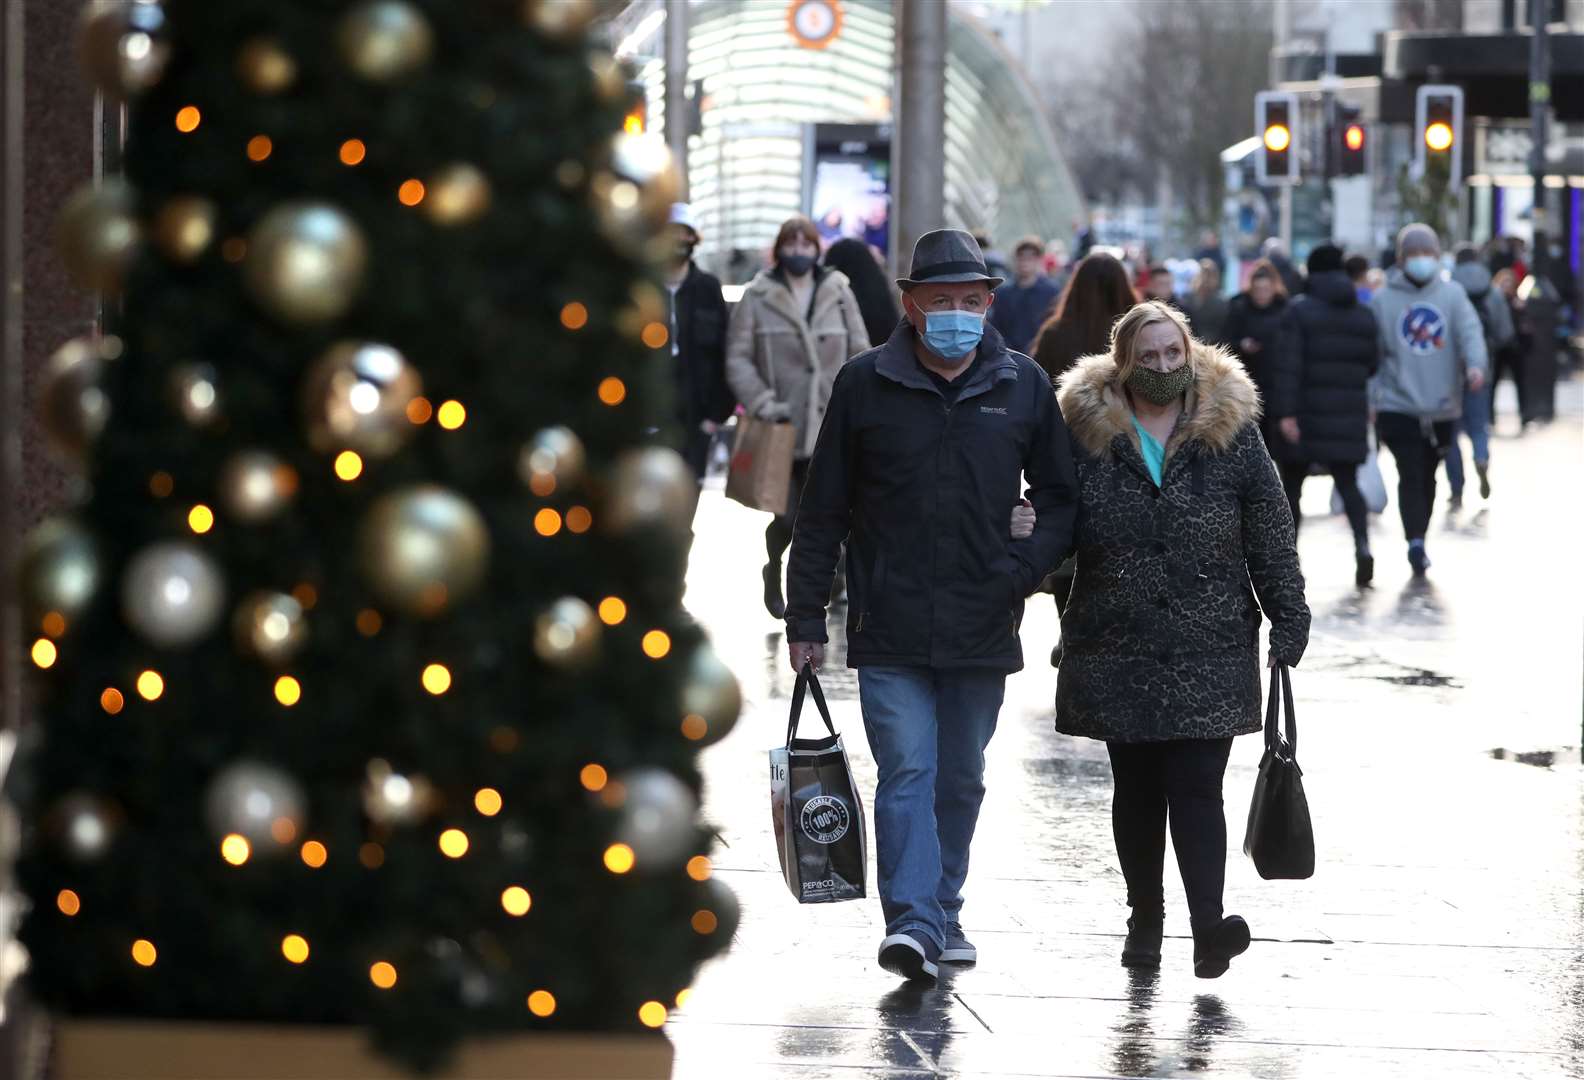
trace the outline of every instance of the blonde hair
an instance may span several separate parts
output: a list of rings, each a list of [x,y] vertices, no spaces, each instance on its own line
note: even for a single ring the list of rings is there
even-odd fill
[[[1119,318],[1113,326],[1110,337],[1110,354],[1116,366],[1118,382],[1125,383],[1136,367],[1136,344],[1138,336],[1145,327],[1160,323],[1167,323],[1175,327],[1182,336],[1185,355],[1191,364],[1193,339],[1187,320],[1177,308],[1160,301],[1145,301],[1136,305]]]

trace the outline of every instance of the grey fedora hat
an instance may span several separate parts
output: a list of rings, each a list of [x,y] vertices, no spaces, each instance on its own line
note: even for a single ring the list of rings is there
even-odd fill
[[[910,277],[895,279],[898,286],[905,289],[929,283],[952,283],[985,282],[991,290],[1003,283],[1004,279],[990,274],[979,245],[968,232],[956,229],[940,229],[925,234],[918,239],[913,250]]]

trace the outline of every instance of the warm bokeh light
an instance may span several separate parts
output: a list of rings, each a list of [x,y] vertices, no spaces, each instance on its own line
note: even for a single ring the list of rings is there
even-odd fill
[[[501,894],[501,903],[503,908],[508,914],[519,917],[527,914],[531,907],[532,900],[527,890],[520,886],[514,886],[507,887]]]
[[[567,330],[577,331],[587,325],[589,316],[586,306],[579,302],[574,301],[567,304],[560,310],[560,321]]]
[[[50,611],[44,615],[41,621],[41,628],[46,636],[53,638],[59,638],[66,633],[68,626],[67,620],[60,612]]]
[[[592,763],[584,766],[580,772],[580,782],[588,791],[599,792],[605,787],[608,781],[608,773],[604,767],[596,763]]]
[[[187,519],[188,525],[192,532],[199,535],[207,534],[214,527],[215,517],[213,512],[206,504],[196,504],[190,509]]]
[[[373,609],[363,609],[358,614],[356,620],[356,627],[359,633],[366,637],[372,637],[378,634],[382,629],[383,621],[379,612]]]
[[[667,633],[658,629],[646,633],[642,640],[642,647],[645,655],[652,659],[660,659],[668,655],[671,649],[671,639]]]
[[[425,186],[420,180],[413,178],[405,181],[401,184],[398,193],[399,200],[404,206],[413,207],[422,202],[425,196]]]
[[[698,714],[688,714],[682,719],[681,730],[683,736],[691,741],[698,741],[704,738],[708,733],[708,725],[706,720]]]
[[[686,865],[686,872],[692,880],[700,882],[708,880],[712,873],[712,864],[708,857],[703,855],[698,855],[689,859]]]
[[[1428,125],[1425,130],[1424,137],[1426,146],[1433,151],[1444,152],[1452,147],[1454,140],[1453,128],[1445,122],[1438,121]]]
[[[553,474],[546,472],[533,472],[529,479],[529,489],[535,495],[542,498],[550,496],[556,491],[557,483]]]
[[[48,669],[56,663],[58,656],[58,650],[55,644],[46,638],[38,638],[32,646],[30,655],[33,663],[41,669]]]
[[[363,461],[359,454],[351,450],[344,450],[338,454],[334,460],[334,472],[339,479],[346,482],[355,481],[363,472]]]
[[[562,522],[560,514],[552,508],[543,508],[536,513],[534,520],[535,529],[541,536],[548,537],[556,535],[561,530]]]
[[[469,848],[469,839],[464,831],[456,828],[451,828],[443,831],[438,838],[438,846],[442,853],[451,859],[458,859],[464,856]]]
[[[380,989],[390,989],[397,983],[397,970],[391,963],[384,961],[379,961],[370,966],[369,977],[374,986]]]
[[[181,108],[176,114],[175,123],[177,130],[183,133],[191,133],[199,127],[202,118],[200,110],[196,106],[188,105]]]
[[[437,663],[431,663],[424,668],[421,677],[422,687],[432,695],[438,696],[447,692],[452,684],[452,677],[450,671],[445,665]]]
[[[1267,149],[1273,152],[1281,152],[1287,150],[1291,144],[1291,131],[1286,125],[1274,124],[1266,128],[1264,135],[1264,143]]]
[[[300,850],[300,856],[303,862],[308,866],[315,869],[321,868],[326,864],[328,855],[327,848],[322,842],[315,840],[309,840],[303,844]]]
[[[479,788],[474,797],[474,805],[477,812],[486,817],[493,817],[499,813],[503,805],[503,800],[499,791],[489,787]]]
[[[271,836],[277,843],[283,846],[293,843],[297,833],[297,825],[288,817],[277,817],[271,822],[270,829]]]
[[[288,675],[281,675],[274,683],[274,696],[281,705],[288,707],[294,706],[301,700],[302,692],[301,685],[295,677]]]
[[[149,669],[140,673],[136,681],[137,691],[141,697],[150,702],[157,700],[161,697],[164,691],[164,681],[161,675],[156,671]]]
[[[436,411],[436,420],[444,430],[457,430],[465,424],[467,414],[465,407],[457,400],[448,400],[440,405]]]
[[[352,138],[344,141],[339,148],[339,159],[345,166],[356,166],[364,161],[366,154],[366,146],[360,139]]]
[[[245,258],[247,250],[247,242],[242,236],[232,236],[223,241],[221,247],[221,253],[226,262],[239,263]]]
[[[491,749],[497,753],[506,754],[514,752],[520,744],[520,736],[516,730],[507,725],[501,724],[492,728],[488,736],[488,743]]]
[[[224,837],[220,846],[221,855],[224,861],[233,866],[241,866],[247,862],[251,853],[251,847],[247,839],[239,834],[231,833]]]
[[[678,1010],[684,1009],[692,994],[691,988],[685,988],[676,995],[675,1003]]]
[[[608,847],[604,853],[603,859],[605,867],[612,873],[624,874],[631,870],[635,863],[635,856],[632,847],[622,843],[617,843]]]
[[[63,889],[57,894],[56,902],[58,910],[63,914],[69,917],[77,915],[81,909],[81,903],[78,894],[70,889]]]
[[[666,1007],[658,1001],[647,1001],[638,1009],[638,1016],[641,1023],[650,1028],[660,1028],[665,1024],[668,1013]]]
[[[163,471],[156,471],[150,478],[149,487],[151,494],[157,498],[164,498],[172,494],[174,486],[173,478],[170,473]]]
[[[309,944],[304,937],[298,934],[288,934],[282,939],[281,946],[282,955],[292,964],[302,964],[308,959],[310,952]]]
[[[317,589],[311,583],[303,582],[293,588],[291,595],[305,611],[311,610],[317,605],[318,595]]]
[[[598,613],[600,618],[606,625],[615,626],[623,622],[627,614],[627,607],[624,601],[617,597],[605,597],[598,606]]]
[[[365,843],[360,846],[358,855],[360,864],[366,868],[372,870],[380,868],[385,860],[384,848],[377,843],[371,841]]]
[[[575,534],[582,534],[587,532],[592,525],[592,513],[584,506],[573,506],[567,512],[565,521],[569,531]]]
[[[123,694],[116,688],[108,687],[102,693],[100,697],[101,708],[109,715],[118,715],[122,710],[125,703]]]
[[[695,912],[691,920],[691,925],[694,931],[701,935],[708,935],[714,933],[718,926],[717,916],[709,910],[702,909]]]
[[[131,956],[137,964],[144,967],[150,967],[154,965],[157,959],[157,951],[153,943],[149,940],[140,938],[134,941],[131,948]]]
[[[602,380],[598,387],[598,394],[600,401],[608,406],[615,406],[621,404],[626,398],[626,388],[622,380],[613,375]]]
[[[410,400],[405,410],[408,420],[415,425],[421,425],[428,422],[434,414],[433,406],[427,398],[419,396]]]
[[[556,1009],[556,1000],[550,992],[543,990],[536,990],[529,994],[526,1001],[529,1011],[537,1017],[546,1018],[552,1015]]]
[[[658,322],[651,322],[645,325],[641,333],[641,342],[650,349],[660,349],[669,343],[669,331],[665,324]]]
[[[260,134],[251,138],[247,145],[247,157],[255,163],[264,161],[271,155],[273,148],[272,140],[266,135]]]

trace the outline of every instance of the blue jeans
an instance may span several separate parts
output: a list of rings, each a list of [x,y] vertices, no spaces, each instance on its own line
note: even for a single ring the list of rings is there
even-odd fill
[[[1457,424],[1454,436],[1445,458],[1447,477],[1453,496],[1461,496],[1464,486],[1464,469],[1461,444],[1457,434],[1466,434],[1472,444],[1474,461],[1478,464],[1488,464],[1490,451],[1489,422],[1492,387],[1488,384],[1478,391],[1465,390],[1462,416]]]
[[[942,946],[947,923],[957,923],[962,905],[961,890],[968,872],[969,850],[984,793],[984,751],[993,734],[1004,695],[1005,673],[993,670],[863,666],[858,669],[860,701],[869,743],[879,770],[874,812],[879,888],[887,935],[916,930]]]

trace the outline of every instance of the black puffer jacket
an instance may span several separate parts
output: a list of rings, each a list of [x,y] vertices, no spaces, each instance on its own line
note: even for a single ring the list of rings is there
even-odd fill
[[[1285,460],[1340,464],[1361,464],[1367,456],[1368,399],[1367,382],[1380,366],[1379,337],[1374,312],[1357,300],[1355,288],[1344,271],[1311,274],[1306,293],[1289,306],[1283,322],[1281,343],[1273,358],[1266,414],[1271,422],[1296,416],[1302,438],[1296,445],[1279,436],[1271,442],[1274,453]]]
[[[1258,390],[1262,404],[1269,399],[1272,363],[1280,344],[1281,325],[1288,306],[1287,298],[1278,295],[1264,308],[1257,307],[1246,292],[1231,298],[1220,337],[1236,355]],[[1254,351],[1246,351],[1242,343],[1245,338],[1253,339],[1260,347]]]
[[[1191,355],[1196,374],[1183,417],[1168,443],[1160,488],[1150,479],[1111,356],[1084,358],[1061,381],[1058,400],[1073,438],[1080,493],[1074,586],[1063,616],[1055,724],[1062,733],[1125,742],[1218,738],[1258,731],[1261,726],[1258,633],[1262,611],[1271,618],[1270,649],[1279,662],[1296,666],[1306,649],[1310,620],[1287,501],[1256,427],[1260,412],[1251,381],[1225,350],[1195,342]]]

